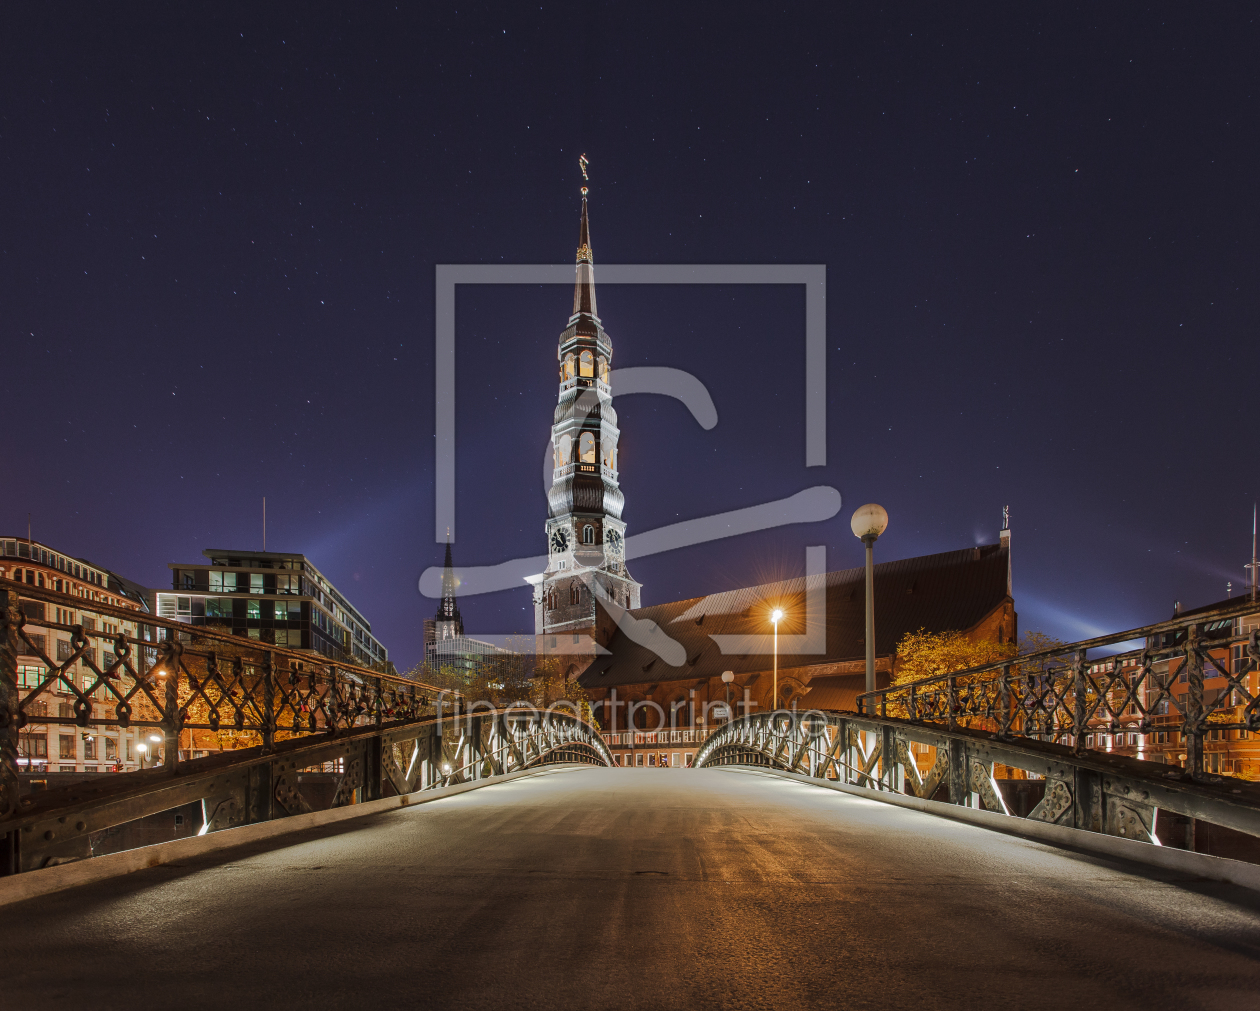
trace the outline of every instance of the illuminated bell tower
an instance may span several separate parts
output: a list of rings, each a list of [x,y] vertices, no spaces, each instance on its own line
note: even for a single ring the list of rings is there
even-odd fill
[[[572,315],[558,340],[559,392],[552,431],[553,474],[546,527],[548,562],[545,572],[535,582],[535,632],[552,637],[590,635],[596,626],[596,598],[627,608],[640,607],[640,585],[630,577],[625,564],[625,524],[622,519],[624,500],[618,481],[618,430],[610,382],[613,347],[597,312],[587,205],[587,187],[583,186],[579,241]]]

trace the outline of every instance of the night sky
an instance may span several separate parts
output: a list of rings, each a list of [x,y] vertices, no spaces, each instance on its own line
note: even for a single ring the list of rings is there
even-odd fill
[[[433,360],[435,263],[572,263],[578,230],[578,154],[589,156],[595,266],[610,263],[825,263],[828,277],[828,466],[804,467],[804,297],[800,287],[599,287],[599,308],[620,366],[668,365],[695,373],[711,391],[721,420],[706,433],[677,401],[642,394],[619,400],[622,481],[630,534],[831,484],[845,497],[837,517],[632,562],[645,605],[802,573],[805,544],[826,544],[831,569],[861,563],[848,518],[855,506],[878,500],[892,518],[876,557],[890,559],[996,541],[1004,504],[1012,510],[1015,597],[1022,626],[1072,639],[1147,623],[1244,587],[1257,482],[1254,416],[1258,378],[1256,24],[1248,5],[1054,10],[1031,20],[1025,5],[836,13],[831,6],[546,5],[387,8],[191,15],[171,5],[9,6],[0,43],[0,311],[5,458],[0,534],[33,537],[155,587],[207,547],[261,548],[264,495],[269,549],[305,552],[364,613],[401,668],[421,656],[421,622],[436,606],[416,591],[419,574],[442,557],[434,538]],[[544,551],[542,461],[556,396],[555,342],[572,308],[566,286],[461,289],[457,302],[458,563],[483,565]],[[533,630],[528,587],[462,601],[469,633]]]

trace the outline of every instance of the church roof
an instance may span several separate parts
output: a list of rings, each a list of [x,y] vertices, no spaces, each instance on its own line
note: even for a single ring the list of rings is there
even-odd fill
[[[676,668],[617,628],[605,655],[599,655],[581,676],[580,683],[589,689],[716,677],[727,669],[739,674],[768,670],[772,661],[768,651],[738,655],[722,653],[713,635],[767,635],[773,631],[768,616],[773,607],[782,607],[786,615],[780,623],[780,636],[805,634],[806,581],[805,577],[640,608],[628,613],[638,621],[649,619],[685,648],[687,660]],[[1008,546],[989,545],[882,563],[874,567],[876,655],[888,656],[905,634],[923,628],[930,632],[971,629],[1008,598]],[[779,670],[864,659],[865,567],[859,567],[825,574],[825,653],[795,654],[780,646]]]

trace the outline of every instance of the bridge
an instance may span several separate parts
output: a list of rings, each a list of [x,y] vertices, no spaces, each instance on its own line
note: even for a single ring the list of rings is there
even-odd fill
[[[0,685],[10,743],[27,707],[59,685],[82,694],[64,720],[77,727],[136,719],[165,737],[168,765],[22,796],[11,742],[5,751],[4,878],[5,1002],[15,1007],[78,999],[108,1006],[362,1006],[365,1002],[463,1007],[834,1007],[838,1006],[1201,1007],[1250,1002],[1260,987],[1260,876],[1255,865],[1155,844],[1156,811],[1169,810],[1249,836],[1260,835],[1260,800],[1255,783],[1106,754],[1086,746],[1087,728],[1157,698],[1144,690],[1166,658],[1201,680],[1214,645],[1241,646],[1249,658],[1233,672],[1244,722],[1254,719],[1255,635],[1202,636],[1217,614],[1145,630],[1142,649],[1091,662],[1090,644],[875,693],[857,713],[759,713],[712,730],[691,769],[612,769],[598,730],[571,713],[479,706],[370,671],[201,633],[154,620],[169,636],[112,643],[114,660],[87,683],[49,656],[47,683],[22,695],[10,670],[19,638],[33,635],[13,591],[0,590]],[[94,856],[106,830],[194,802],[205,812],[200,836]],[[257,745],[181,762],[180,734],[216,725],[257,736]],[[1027,814],[1012,810],[992,779],[995,764],[1023,770],[1045,789]],[[1206,728],[1212,706],[1190,691],[1182,729]],[[80,647],[93,634],[66,627]]]

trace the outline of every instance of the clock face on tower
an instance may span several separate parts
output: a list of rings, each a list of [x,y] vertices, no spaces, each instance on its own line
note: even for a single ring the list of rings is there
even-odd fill
[[[554,531],[551,538],[551,546],[553,551],[558,553],[564,551],[568,545],[568,536],[566,531],[561,528]]]
[[[620,532],[616,530],[610,530],[607,535],[607,538],[611,554],[619,556],[622,550],[622,536]]]

